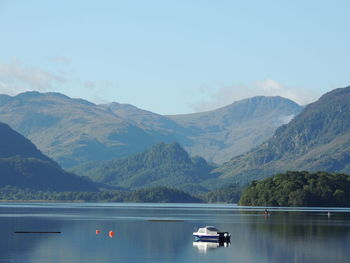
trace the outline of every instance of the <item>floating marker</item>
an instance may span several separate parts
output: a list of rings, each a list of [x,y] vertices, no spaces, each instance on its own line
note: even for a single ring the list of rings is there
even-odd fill
[[[114,232],[113,231],[109,231],[109,237],[113,238],[112,237],[114,236]]]
[[[95,231],[96,235],[100,234],[102,232],[99,230],[97,230]]]

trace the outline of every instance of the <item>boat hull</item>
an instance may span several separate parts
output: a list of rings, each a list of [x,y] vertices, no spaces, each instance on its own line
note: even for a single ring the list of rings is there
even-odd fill
[[[193,236],[194,236],[196,241],[206,241],[223,242],[230,242],[230,234],[226,232],[221,232],[223,233],[219,233],[216,235],[203,235],[195,234],[194,232]]]
[[[195,239],[198,241],[219,241],[219,237],[220,239],[219,235],[215,236],[205,235],[194,235]]]

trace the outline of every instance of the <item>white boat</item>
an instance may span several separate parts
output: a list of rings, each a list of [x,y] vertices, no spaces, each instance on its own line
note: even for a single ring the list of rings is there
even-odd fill
[[[230,234],[227,232],[220,232],[216,227],[212,226],[206,226],[202,228],[200,228],[196,231],[198,232],[194,232],[193,235],[197,241],[210,241],[225,242],[229,242],[230,240]]]

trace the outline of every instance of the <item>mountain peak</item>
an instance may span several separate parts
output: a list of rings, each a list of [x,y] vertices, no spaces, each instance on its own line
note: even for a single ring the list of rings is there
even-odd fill
[[[330,172],[350,172],[350,87],[334,90],[322,96],[319,100],[306,106],[303,111],[287,124],[282,126],[277,129],[273,137],[254,149],[243,155],[234,158],[223,166],[221,170],[225,173],[224,177],[234,177],[238,180],[247,181],[278,172],[284,172],[287,170],[307,170],[311,171],[324,170]]]
[[[183,149],[179,143],[175,142],[168,144],[162,142],[160,143],[155,145],[145,152],[143,154],[148,157],[147,158],[151,157],[152,160],[156,160],[155,166],[157,165],[161,165],[161,163],[165,161],[172,162],[185,163],[187,164],[191,162],[191,159],[187,152]]]
[[[209,173],[213,167],[208,165],[204,159],[200,158],[190,158],[187,152],[177,143],[158,143],[149,149],[141,153],[129,156],[122,159],[116,159],[98,165],[93,169],[83,166],[77,170],[78,174],[89,176],[90,178],[103,183],[108,183],[119,187],[134,188],[154,186],[174,186],[180,188],[190,184],[197,184],[204,180],[215,176]]]
[[[37,91],[25,91],[27,92],[20,93],[15,96],[14,97],[14,98],[21,99],[29,99],[36,98],[44,96],[44,93],[41,93]]]

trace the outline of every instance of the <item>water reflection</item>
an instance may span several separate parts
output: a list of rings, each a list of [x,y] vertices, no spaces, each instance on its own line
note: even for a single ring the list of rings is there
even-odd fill
[[[206,253],[208,250],[215,249],[219,247],[226,247],[230,246],[230,242],[211,242],[195,241],[197,242],[193,242],[193,247],[196,247],[200,253]]]
[[[274,212],[269,217],[259,216],[253,216],[246,226],[245,233],[250,239],[236,244],[238,249],[246,249],[249,241],[249,247],[260,254],[259,262],[306,262],[310,263],[317,262],[347,262],[350,255],[346,248],[350,241],[349,214],[333,213],[332,219],[328,218],[327,212],[318,213],[302,212]]]
[[[0,262],[31,263],[82,262],[86,263],[101,262],[212,262],[247,262],[269,263],[274,262],[305,262],[310,263],[349,262],[350,254],[348,247],[350,243],[350,209],[343,211],[331,210],[331,217],[328,218],[328,210],[306,211],[275,210],[269,209],[272,215],[265,217],[261,209],[252,210],[220,206],[196,207],[163,207],[155,205],[137,206],[94,204],[58,204],[5,206],[0,204]],[[194,242],[192,234],[200,225],[214,225],[231,233],[231,244],[204,242]],[[62,231],[60,235],[15,235],[14,231]],[[114,232],[113,239],[109,235],[109,230]]]

